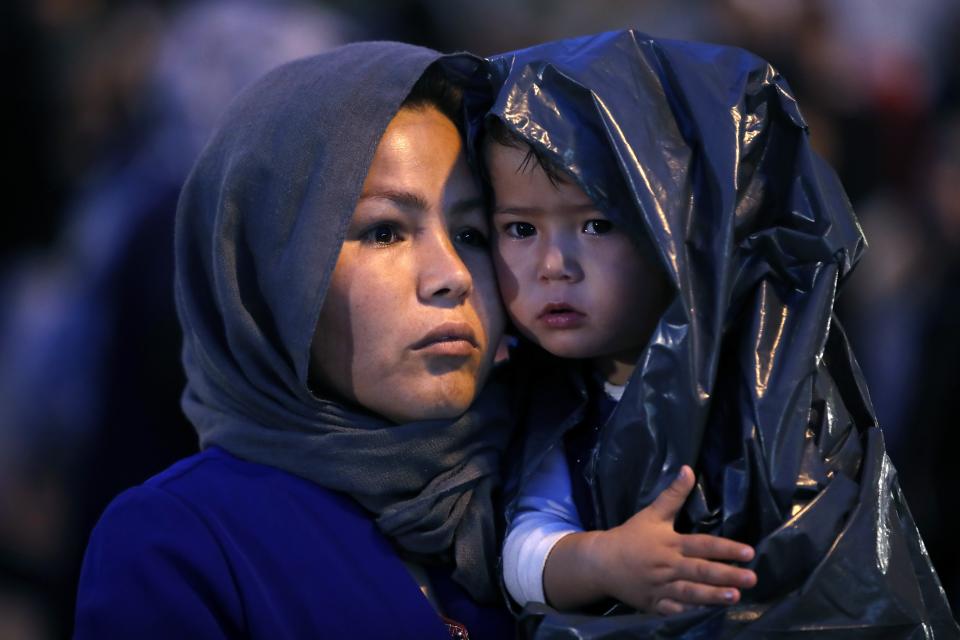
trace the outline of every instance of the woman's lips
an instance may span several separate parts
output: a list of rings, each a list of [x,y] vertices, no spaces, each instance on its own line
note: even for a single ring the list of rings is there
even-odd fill
[[[414,351],[428,355],[461,357],[473,355],[479,348],[479,344],[473,329],[469,324],[460,322],[448,322],[437,326],[410,347]]]
[[[549,328],[554,329],[574,329],[583,325],[586,319],[586,314],[577,309],[571,305],[564,303],[549,303],[543,307],[537,317],[538,320]]]

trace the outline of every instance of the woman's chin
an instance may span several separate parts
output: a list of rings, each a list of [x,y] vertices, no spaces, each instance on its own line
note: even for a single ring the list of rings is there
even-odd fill
[[[392,421],[398,423],[403,423],[424,420],[448,420],[458,418],[468,409],[475,399],[479,389],[475,375],[465,376],[458,376],[447,374],[417,388],[414,393],[400,397],[383,398],[380,413]]]

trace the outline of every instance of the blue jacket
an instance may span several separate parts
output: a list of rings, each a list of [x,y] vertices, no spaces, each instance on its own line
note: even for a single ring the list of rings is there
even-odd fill
[[[446,627],[420,591],[386,538],[375,527],[369,516],[349,498],[274,468],[240,460],[215,447],[179,462],[142,485],[126,491],[110,505],[93,532],[84,561],[77,601],[75,638],[410,638],[443,640],[449,637]],[[504,609],[478,607],[447,577],[434,571],[434,582],[446,614],[467,626],[471,639],[512,637],[512,621]]]

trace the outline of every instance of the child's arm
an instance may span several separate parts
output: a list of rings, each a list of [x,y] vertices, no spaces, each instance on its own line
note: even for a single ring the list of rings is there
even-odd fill
[[[568,468],[562,445],[558,444],[549,450],[537,468],[528,480],[518,498],[514,516],[509,523],[503,550],[503,575],[506,588],[512,598],[521,605],[531,602],[546,603],[543,581],[544,566],[551,551],[560,539],[573,533],[582,532],[583,528],[572,498],[572,491]]]
[[[680,613],[690,605],[732,604],[740,600],[739,588],[753,587],[757,578],[752,571],[731,566],[728,561],[749,561],[754,553],[751,547],[728,539],[702,534],[681,535],[674,531],[674,519],[695,484],[692,470],[685,465],[676,480],[647,507],[623,524],[606,531],[591,531],[567,535],[557,542],[546,560],[543,577],[546,597],[550,604],[559,609],[576,609],[610,596],[638,609],[666,614]]]

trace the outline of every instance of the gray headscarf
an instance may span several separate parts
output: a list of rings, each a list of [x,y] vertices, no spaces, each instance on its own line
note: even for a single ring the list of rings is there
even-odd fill
[[[370,163],[383,132],[424,70],[439,59],[448,70],[469,73],[478,63],[469,56],[444,57],[427,49],[394,43],[359,43],[279,67],[249,88],[231,105],[187,180],[179,203],[176,231],[176,297],[184,336],[183,359],[188,379],[182,407],[198,431],[203,448],[215,444],[241,458],[283,469],[330,489],[348,494],[371,512],[379,528],[405,553],[419,559],[453,562],[453,576],[477,601],[496,598],[493,573],[497,549],[493,499],[499,480],[499,459],[510,433],[511,421],[503,387],[492,379],[471,409],[456,422],[435,420],[396,425],[360,409],[315,396],[308,386],[310,348],[324,296]]]

